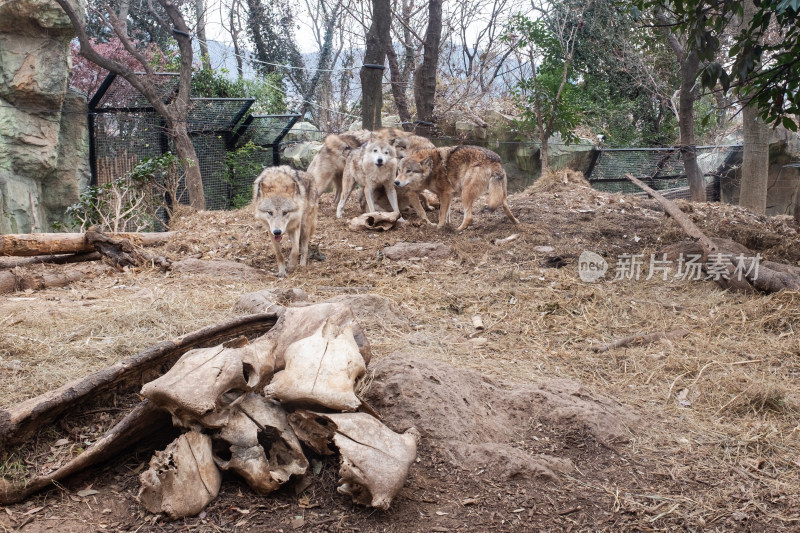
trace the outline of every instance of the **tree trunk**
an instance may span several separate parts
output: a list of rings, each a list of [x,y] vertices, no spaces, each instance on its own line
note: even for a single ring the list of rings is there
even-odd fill
[[[741,170],[741,181],[739,201],[739,205],[747,208],[758,214],[766,213],[769,164],[769,143],[770,133],[768,125],[758,116],[760,111],[757,105],[751,99],[744,107],[742,112],[743,142],[743,158]],[[742,28],[748,28],[756,10],[753,0],[744,0],[743,4],[744,14],[743,12]]]
[[[168,134],[173,143],[178,157],[184,167],[186,184],[189,197],[189,202],[190,206],[198,210],[205,210],[205,197],[202,178],[199,165],[199,161],[193,144],[189,136],[186,121],[176,123],[169,121],[167,126]]]
[[[696,79],[700,66],[700,60],[695,51],[689,51],[680,66],[681,78],[681,87],[679,101],[679,118],[680,142],[685,170],[693,202],[706,202],[706,189],[704,176],[697,162],[697,157],[695,141],[693,104],[696,98]]]
[[[197,22],[196,31],[201,57],[202,68],[205,70],[211,70],[211,66],[206,31],[206,7],[205,0],[194,0],[194,5]]]
[[[363,65],[360,71],[360,76],[362,88],[362,127],[369,130],[381,129],[382,89],[381,85],[386,54],[386,48],[384,43],[391,41],[390,33],[391,21],[391,8],[389,0],[372,0],[372,22],[366,37],[366,48]]]
[[[544,135],[540,137],[541,144],[540,149],[541,173],[544,174],[549,168],[549,138]]]
[[[401,78],[401,72],[396,52],[392,43],[388,43],[387,49],[386,49],[390,71],[391,87],[395,103],[401,123],[405,124],[411,122],[411,116],[408,107],[408,103],[406,95],[405,86]]]
[[[428,7],[428,25],[425,37],[423,51],[423,60],[414,75],[415,100],[418,119],[423,122],[420,134],[429,136],[433,134],[434,109],[439,57],[439,52],[442,30],[442,8],[443,0],[429,0]]]
[[[743,109],[743,157],[741,171],[741,181],[739,205],[747,208],[758,214],[764,214],[766,210],[769,163],[769,145],[770,131],[766,123],[758,117],[759,111],[757,105],[746,105]]]

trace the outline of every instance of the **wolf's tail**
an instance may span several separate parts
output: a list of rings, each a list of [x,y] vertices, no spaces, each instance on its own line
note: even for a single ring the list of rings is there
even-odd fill
[[[507,196],[507,177],[505,172],[502,167],[492,172],[489,183],[489,189],[488,206],[492,211],[502,205],[506,200]]]

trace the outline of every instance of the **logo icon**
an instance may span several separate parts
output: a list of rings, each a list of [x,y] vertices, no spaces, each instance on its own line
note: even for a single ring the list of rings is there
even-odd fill
[[[604,277],[608,269],[608,264],[602,256],[590,251],[584,250],[579,257],[578,266],[578,273],[581,280],[588,283],[594,282]]]

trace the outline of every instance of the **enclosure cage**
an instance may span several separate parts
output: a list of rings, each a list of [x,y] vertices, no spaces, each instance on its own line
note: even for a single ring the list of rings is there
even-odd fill
[[[241,207],[251,200],[252,183],[264,167],[278,164],[280,142],[300,115],[252,115],[245,117],[256,99],[251,98],[191,98],[187,122],[188,132],[195,149],[202,178],[207,209],[224,209]],[[154,110],[149,102],[121,76],[110,72],[90,101],[88,123],[89,128],[91,181],[92,185],[102,185],[127,175],[142,159],[156,157],[173,150],[167,134],[165,121]],[[179,75],[171,73],[159,73],[148,77],[149,81],[156,86],[163,101],[167,102],[176,95]],[[177,202],[188,203],[188,193],[183,182],[179,185]]]
[[[663,148],[636,148],[598,149],[593,153],[592,160],[585,175],[594,189],[609,192],[620,192],[630,194],[645,194],[624,175],[631,174],[670,199],[692,199],[684,166],[684,151],[679,147],[665,147]],[[733,179],[733,173],[742,163],[742,145],[724,145],[722,146],[696,146],[697,161],[705,179],[707,200],[712,201],[720,201],[720,192],[725,183]]]

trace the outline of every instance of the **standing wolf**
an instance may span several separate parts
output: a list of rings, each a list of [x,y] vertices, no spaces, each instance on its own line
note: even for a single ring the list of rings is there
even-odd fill
[[[480,147],[465,145],[461,146],[419,150],[401,160],[395,183],[399,187],[408,187],[415,192],[427,189],[440,197],[439,228],[445,227],[452,195],[460,191],[464,210],[464,219],[456,231],[463,231],[470,223],[473,216],[472,211],[474,202],[488,187],[489,193],[488,206],[493,210],[501,206],[507,216],[514,224],[518,224],[507,203],[507,178],[500,156],[494,152]],[[419,198],[412,194],[412,203],[419,217],[428,220]]]
[[[360,148],[351,152],[348,157],[343,174],[342,185],[342,194],[337,207],[336,217],[341,219],[345,204],[356,184],[362,185],[369,212],[375,212],[374,190],[379,187],[383,187],[389,200],[393,212],[399,212],[397,193],[393,183],[395,179],[397,168],[397,160],[395,148],[389,141],[379,138],[374,138]]]
[[[284,277],[287,271],[280,245],[284,234],[291,239],[291,251],[289,257],[289,271],[293,270],[299,262],[302,267],[307,264],[309,243],[316,228],[318,205],[318,194],[312,178],[305,173],[284,165],[265,169],[256,179],[254,185],[254,201],[255,217],[265,223],[276,257],[279,277]]]

